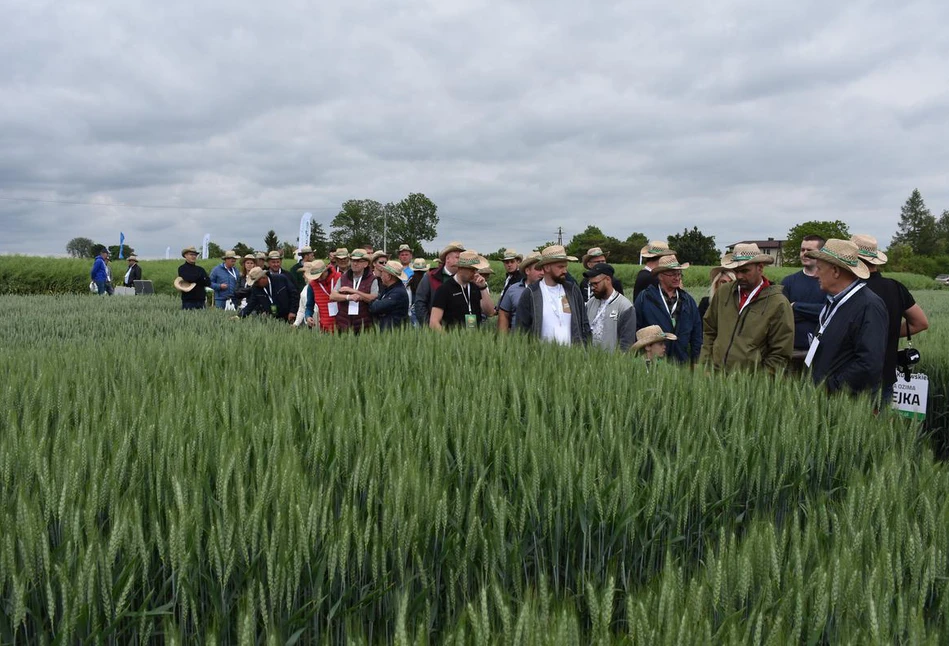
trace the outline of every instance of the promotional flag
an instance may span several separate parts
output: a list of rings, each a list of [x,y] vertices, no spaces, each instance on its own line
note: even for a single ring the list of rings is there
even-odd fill
[[[171,246],[170,248],[170,246],[166,248],[166,257],[165,255],[166,260],[170,259]]]
[[[203,239],[202,246],[202,258],[207,260],[208,256],[208,250],[210,239],[210,233],[206,233]]]
[[[124,250],[124,241],[125,239],[124,232],[120,232],[120,241],[118,258],[123,260],[124,256],[123,254]]]
[[[312,226],[312,214],[308,212],[301,217],[298,243],[298,247],[309,246]]]

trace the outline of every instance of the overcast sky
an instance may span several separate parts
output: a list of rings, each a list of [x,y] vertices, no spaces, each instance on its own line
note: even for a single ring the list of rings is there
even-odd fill
[[[259,247],[268,228],[294,242],[304,209],[326,227],[347,198],[397,201],[411,192],[423,192],[439,206],[439,236],[428,248],[456,239],[487,253],[507,245],[526,251],[564,231],[566,240],[592,223],[621,240],[636,230],[657,239],[696,225],[721,246],[743,239],[784,237],[793,224],[812,219],[843,219],[854,232],[872,233],[886,247],[897,226],[900,207],[916,186],[936,216],[949,206],[949,37],[949,4],[943,0],[832,3],[810,0],[683,2],[485,2],[460,0],[363,2],[150,1],[46,2],[15,0],[5,3],[0,35],[0,252],[60,254],[75,235],[117,245],[120,230],[141,256],[156,257],[200,241],[206,232],[225,249],[238,240]],[[220,207],[214,210],[132,208],[120,205]],[[44,203],[39,200],[105,204],[101,206]]]

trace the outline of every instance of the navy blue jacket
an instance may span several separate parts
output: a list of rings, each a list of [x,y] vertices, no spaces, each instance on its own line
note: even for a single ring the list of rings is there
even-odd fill
[[[677,341],[666,341],[666,356],[679,362],[697,362],[701,350],[703,339],[703,324],[694,298],[683,289],[679,289],[679,303],[677,313],[677,323],[675,328],[663,302],[663,298],[658,285],[651,285],[639,294],[634,303],[637,322],[637,330],[652,325],[659,325],[664,332],[676,334]]]
[[[387,330],[396,329],[404,325],[408,317],[409,303],[409,296],[406,288],[401,281],[397,281],[388,288],[382,287],[377,298],[368,305],[369,312],[374,319],[379,330]]]
[[[781,282],[784,294],[791,303],[795,325],[794,346],[795,350],[808,350],[810,343],[810,335],[815,335],[818,323],[818,316],[826,300],[826,295],[820,288],[818,278],[810,277],[799,271],[784,278]]]

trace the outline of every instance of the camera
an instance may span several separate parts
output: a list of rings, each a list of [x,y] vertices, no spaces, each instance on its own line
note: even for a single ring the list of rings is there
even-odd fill
[[[910,381],[914,366],[919,363],[921,356],[919,351],[912,347],[908,347],[898,351],[897,356],[897,369],[902,375],[906,382]]]

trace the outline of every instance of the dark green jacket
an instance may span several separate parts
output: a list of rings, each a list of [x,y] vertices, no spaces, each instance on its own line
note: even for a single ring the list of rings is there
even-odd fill
[[[764,288],[739,316],[738,303],[738,285],[734,282],[723,285],[717,292],[703,320],[703,342],[699,361],[725,371],[766,369],[773,373],[784,369],[792,357],[794,337],[794,319],[790,303],[784,295],[782,286],[773,284]]]

